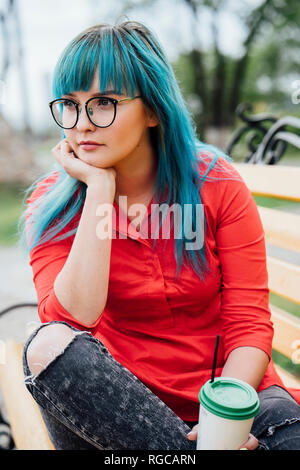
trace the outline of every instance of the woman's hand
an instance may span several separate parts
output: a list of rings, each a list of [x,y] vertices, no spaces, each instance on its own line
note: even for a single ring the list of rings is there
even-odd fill
[[[258,440],[251,434],[249,434],[249,437],[247,441],[242,444],[239,450],[244,450],[242,449],[249,450],[253,450],[257,448],[258,446]],[[187,438],[190,440],[195,440],[197,439],[198,425],[197,423],[187,435]]]
[[[52,149],[52,152],[57,161],[70,176],[83,182],[88,186],[95,182],[99,185],[99,178],[103,184],[103,178],[115,191],[115,186],[116,170],[112,167],[103,169],[91,165],[79,159],[75,153],[69,142],[65,138]]]

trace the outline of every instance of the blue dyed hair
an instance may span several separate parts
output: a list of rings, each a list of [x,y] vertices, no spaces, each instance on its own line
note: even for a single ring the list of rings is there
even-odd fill
[[[96,72],[99,72],[100,93],[112,86],[118,95],[125,92],[128,96],[141,95],[144,103],[158,117],[159,125],[149,129],[151,142],[158,156],[158,168],[155,186],[155,194],[160,202],[168,189],[166,204],[180,203],[184,220],[184,204],[191,204],[194,210],[188,215],[193,218],[189,226],[196,232],[195,204],[202,204],[200,190],[206,179],[217,179],[208,175],[211,169],[222,169],[222,158],[228,161],[233,161],[220,150],[213,146],[205,144],[197,138],[193,119],[188,111],[172,69],[156,36],[143,24],[133,21],[127,21],[114,25],[100,24],[87,29],[74,38],[63,51],[55,67],[53,79],[53,100],[71,92],[90,89]],[[25,192],[24,202],[38,184],[42,187],[44,179],[56,173],[57,178],[54,184],[45,186],[43,195],[37,199],[30,209],[30,214],[25,210],[19,221],[19,231],[21,244],[25,249],[27,254],[35,247],[49,240],[57,241],[75,235],[78,224],[60,237],[55,236],[70,223],[82,208],[86,193],[86,184],[70,177],[56,161],[53,169],[33,182]],[[182,238],[175,238],[175,256],[177,264],[177,276],[181,268],[182,262],[187,262],[202,279],[209,268],[206,261],[205,244],[198,250],[185,250],[185,242],[191,242],[182,233]],[[199,162],[207,167],[203,174],[199,175]],[[204,235],[206,222],[204,217]],[[202,159],[201,154],[207,157]]]

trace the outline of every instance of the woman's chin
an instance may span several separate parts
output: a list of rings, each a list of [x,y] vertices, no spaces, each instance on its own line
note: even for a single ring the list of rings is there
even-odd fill
[[[105,158],[103,158],[103,155],[99,155],[99,152],[92,152],[80,150],[78,153],[78,157],[84,162],[95,167],[100,168],[107,168],[111,166],[112,166],[112,160]]]

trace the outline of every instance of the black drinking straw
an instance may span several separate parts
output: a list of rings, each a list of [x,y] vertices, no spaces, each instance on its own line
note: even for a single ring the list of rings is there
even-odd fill
[[[216,338],[214,354],[212,369],[211,382],[212,384],[214,381],[215,376],[215,372],[216,366],[217,356],[219,341],[219,335],[217,335]]]

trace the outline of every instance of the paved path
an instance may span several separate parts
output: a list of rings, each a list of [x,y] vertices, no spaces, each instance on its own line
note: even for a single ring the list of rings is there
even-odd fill
[[[22,255],[21,251],[17,246],[6,247],[0,246],[0,311],[16,303],[31,302],[36,302],[36,296],[35,289],[32,278],[32,273],[28,258]],[[38,324],[39,320],[36,308],[30,308],[29,307],[16,309],[0,317],[0,365],[5,361],[5,350],[2,346],[4,340],[11,338],[21,342],[25,341],[29,334]],[[0,411],[4,419],[8,420],[1,389],[0,390]],[[3,446],[7,445],[2,441]]]
[[[29,259],[24,255],[19,247],[15,246],[5,247],[0,245],[0,311],[16,303],[31,302],[37,302],[34,284],[32,278],[32,271],[29,263]],[[32,327],[32,321],[39,321],[36,308],[23,307],[10,312],[0,317],[0,341],[12,337],[20,341],[24,340]]]

